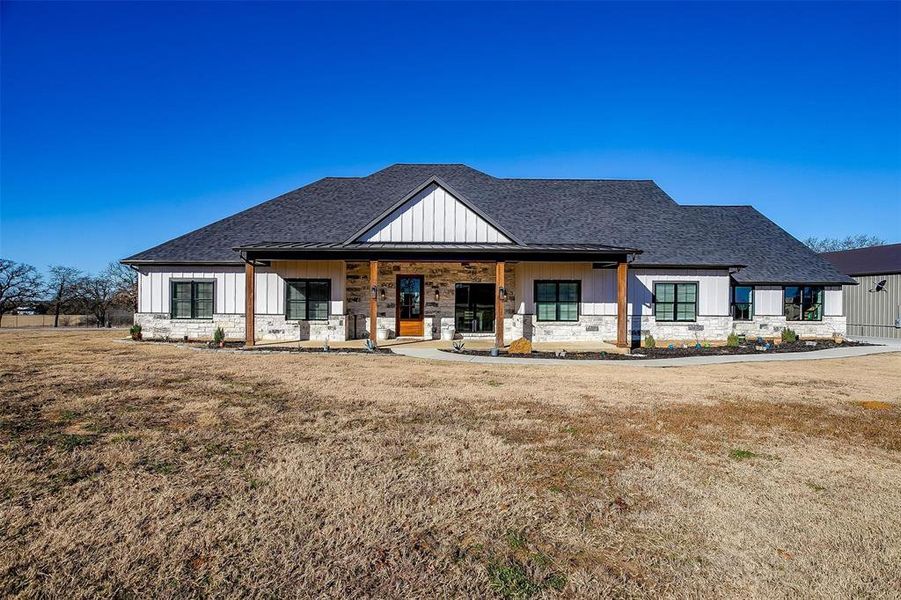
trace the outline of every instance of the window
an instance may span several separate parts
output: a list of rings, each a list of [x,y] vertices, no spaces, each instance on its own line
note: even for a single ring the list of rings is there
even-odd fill
[[[657,321],[695,321],[697,313],[697,283],[654,283],[654,315]]]
[[[785,286],[784,291],[784,314],[787,321],[822,321],[824,288],[820,286]]]
[[[753,302],[754,288],[751,286],[732,286],[732,292],[731,311],[733,320],[745,321],[749,321],[753,319]]]
[[[578,321],[579,317],[580,287],[580,281],[535,281],[536,312],[538,321]]]
[[[213,314],[214,286],[213,282],[207,281],[172,281],[170,285],[170,305],[171,319],[212,319]]]
[[[460,332],[473,333],[483,333],[494,332],[495,314],[495,293],[496,285],[492,283],[456,283],[455,288],[455,329]]]
[[[286,286],[285,315],[287,320],[327,320],[329,316],[330,280],[286,280]]]

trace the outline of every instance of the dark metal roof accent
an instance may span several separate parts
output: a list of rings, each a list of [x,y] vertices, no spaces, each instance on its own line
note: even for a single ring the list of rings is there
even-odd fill
[[[347,244],[280,242],[262,242],[235,247],[235,251],[296,250],[346,250],[350,251],[365,250],[432,251],[436,252],[462,250],[472,250],[515,253],[543,251],[552,252],[593,252],[623,254],[640,254],[640,249],[626,248],[595,244],[554,244],[532,245],[514,245],[506,243],[407,243],[385,242],[358,242]]]
[[[901,243],[898,243],[843,251],[827,252],[820,255],[834,265],[838,270],[847,275],[869,275],[896,274],[901,273]]]

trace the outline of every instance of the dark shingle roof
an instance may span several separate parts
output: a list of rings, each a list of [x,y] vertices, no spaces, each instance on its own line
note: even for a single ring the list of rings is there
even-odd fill
[[[848,275],[873,275],[901,273],[901,244],[890,244],[843,251],[822,253],[822,256],[837,268],[841,272]]]
[[[241,262],[235,249],[275,239],[283,243],[342,243],[431,177],[439,178],[525,245],[586,244],[642,249],[635,265],[725,266],[748,265],[736,276],[758,281],[840,283],[847,279],[809,249],[750,207],[681,207],[651,180],[576,180],[496,178],[461,164],[397,164],[361,178],[325,178],[197,230],[125,259],[132,263],[153,262],[166,263]]]

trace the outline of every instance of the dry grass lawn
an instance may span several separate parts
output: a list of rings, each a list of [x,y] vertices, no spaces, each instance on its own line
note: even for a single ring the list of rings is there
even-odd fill
[[[0,594],[27,597],[155,596],[404,597],[899,597],[901,573],[901,356],[893,354],[853,359],[658,369],[628,369],[610,365],[550,367],[426,363],[400,357],[359,355],[248,355],[118,341],[121,332],[0,332]]]

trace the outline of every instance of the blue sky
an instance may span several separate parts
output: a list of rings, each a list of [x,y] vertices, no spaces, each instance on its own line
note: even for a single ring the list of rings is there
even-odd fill
[[[752,204],[797,237],[870,233],[901,242],[901,11],[897,3],[552,4],[2,3],[0,95],[0,255],[41,267],[60,262],[91,270],[327,175],[361,176],[394,162],[463,162],[499,177],[653,178],[680,203]]]

